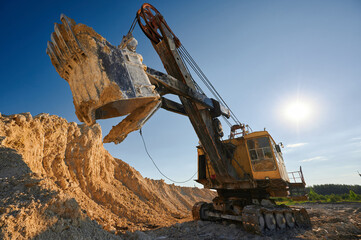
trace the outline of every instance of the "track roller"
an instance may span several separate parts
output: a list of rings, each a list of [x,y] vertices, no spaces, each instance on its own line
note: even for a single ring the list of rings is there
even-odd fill
[[[242,211],[242,224],[246,231],[254,233],[261,234],[264,230],[266,225],[264,216],[263,215],[260,210],[261,209],[259,206],[251,205],[249,206],[245,206]]]
[[[286,222],[288,227],[290,228],[294,228],[295,224],[295,220],[293,214],[290,212],[286,212],[285,215]]]
[[[276,228],[276,220],[273,213],[272,212],[268,212],[264,215],[266,226],[269,229],[267,230],[274,231]]]
[[[212,218],[208,216],[208,211],[212,211],[213,210],[213,206],[212,203],[200,202],[198,202],[193,206],[192,211],[192,215],[194,220],[212,220]]]
[[[310,218],[307,212],[304,208],[299,209],[295,210],[294,209],[295,223],[296,223],[298,227],[304,228],[308,228],[311,227],[311,223]]]
[[[286,220],[283,214],[284,213],[276,213],[275,216],[275,220],[276,218],[277,225],[281,230],[286,228]]]

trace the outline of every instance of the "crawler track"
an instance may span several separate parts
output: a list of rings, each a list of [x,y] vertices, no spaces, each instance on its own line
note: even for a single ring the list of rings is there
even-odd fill
[[[267,232],[280,231],[296,227],[305,228],[309,228],[311,224],[309,216],[307,212],[304,208],[300,208],[283,206],[267,207],[252,205],[250,205],[243,208],[242,215],[242,223],[244,228],[249,232],[260,234]]]
[[[208,220],[212,221],[223,220],[241,221],[244,228],[247,232],[258,234],[272,233],[278,231],[283,231],[297,227],[300,228],[307,228],[311,227],[311,222],[308,213],[304,208],[290,207],[283,205],[277,205],[268,207],[257,205],[248,205],[244,207],[240,215],[235,215],[222,213],[213,209],[210,203],[199,202],[194,205],[192,212],[194,220]]]

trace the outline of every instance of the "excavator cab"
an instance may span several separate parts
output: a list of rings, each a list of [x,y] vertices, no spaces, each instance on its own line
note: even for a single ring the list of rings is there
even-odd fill
[[[302,195],[300,190],[305,187],[302,171],[298,172],[292,172],[293,176],[297,176],[299,181],[296,180],[297,177],[292,178],[293,182],[290,181],[289,174],[287,173],[280,146],[276,143],[267,131],[257,131],[259,132],[245,133],[243,136],[222,141],[228,155],[231,155],[231,163],[240,178],[236,180],[243,189],[256,188],[262,188],[269,193],[271,197],[289,197],[291,188],[295,195],[297,191],[298,198]],[[198,182],[205,184],[210,188],[217,189],[217,176],[203,150],[202,146],[198,146]]]
[[[252,174],[256,180],[273,179],[281,179],[284,181],[290,182],[286,170],[285,165],[280,147],[275,142],[268,132],[264,131],[249,134],[246,138],[247,144],[247,148],[252,169]],[[256,135],[260,134],[260,136]]]

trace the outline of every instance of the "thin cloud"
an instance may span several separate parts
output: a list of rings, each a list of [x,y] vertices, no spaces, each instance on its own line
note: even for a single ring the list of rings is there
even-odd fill
[[[351,138],[351,140],[356,141],[361,140],[361,137],[355,137]]]
[[[289,144],[285,146],[288,148],[295,148],[300,147],[308,144],[306,143],[296,143],[294,144]]]
[[[358,141],[354,140],[354,141],[347,144],[350,146],[357,146],[357,147],[361,146],[361,142],[359,139]]]
[[[302,160],[301,162],[305,162],[318,161],[323,161],[327,160],[327,158],[323,156],[319,156],[315,157]]]

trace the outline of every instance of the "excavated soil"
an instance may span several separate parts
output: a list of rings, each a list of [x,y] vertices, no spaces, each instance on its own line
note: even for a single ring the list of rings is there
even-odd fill
[[[291,229],[282,232],[270,233],[260,236],[246,233],[239,222],[219,222],[191,221],[190,211],[193,204],[198,201],[209,201],[215,196],[210,190],[169,185],[163,182],[144,178],[134,169],[122,161],[113,157],[103,148],[101,128],[98,124],[91,127],[68,122],[60,117],[43,114],[32,117],[29,113],[6,116],[0,116],[0,239],[177,239],[315,239],[361,239],[361,203],[315,204],[304,204],[311,217],[312,229]]]
[[[6,116],[0,116],[0,239],[115,239],[128,238],[124,233],[170,226],[174,224],[191,220],[190,209],[196,201],[209,201],[215,196],[210,190],[169,185],[160,180],[153,180],[141,177],[140,173],[126,163],[111,156],[103,147],[101,128],[96,124],[91,127],[68,122],[62,118],[45,114],[39,114],[33,118],[29,113]]]

